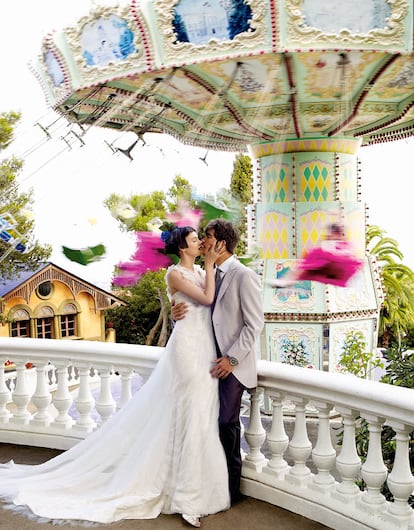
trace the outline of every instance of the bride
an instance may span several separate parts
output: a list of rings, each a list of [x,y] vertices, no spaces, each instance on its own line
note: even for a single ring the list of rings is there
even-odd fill
[[[95,432],[69,450],[41,465],[32,466],[9,463],[0,466],[0,497],[6,500],[14,510],[23,512],[30,517],[52,520],[78,520],[100,523],[110,523],[125,519],[150,519],[162,514],[178,513],[193,526],[200,527],[200,517],[227,509],[230,505],[226,460],[218,433],[218,380],[210,377],[210,364],[216,357],[209,305],[214,299],[214,263],[222,249],[209,249],[205,255],[205,271],[193,263],[200,252],[201,243],[193,227],[175,228],[168,236],[165,245],[167,254],[176,253],[181,262],[168,268],[166,278],[170,299],[175,302],[186,301],[189,309],[187,317],[177,322],[166,347],[151,377],[126,405]]]

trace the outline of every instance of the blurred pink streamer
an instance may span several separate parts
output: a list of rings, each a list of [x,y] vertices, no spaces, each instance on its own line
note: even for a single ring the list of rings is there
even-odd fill
[[[310,280],[345,287],[352,276],[354,276],[363,266],[363,261],[353,256],[351,253],[345,252],[346,247],[342,241],[343,252],[331,252],[318,247],[311,249],[299,265],[297,278],[299,281],[304,280]]]
[[[162,268],[168,267],[172,262],[171,258],[161,252],[164,248],[164,244],[159,233],[143,231],[136,233],[136,250],[129,262],[121,262],[118,266],[121,272],[118,276],[113,279],[113,284],[123,287],[130,286],[136,284],[144,273],[151,271],[156,271]]]
[[[176,211],[177,212],[170,212],[167,216],[167,220],[174,223],[178,227],[184,227],[188,226],[192,227],[197,231],[201,220],[203,216],[203,211],[196,209],[192,209],[187,201],[181,201]]]

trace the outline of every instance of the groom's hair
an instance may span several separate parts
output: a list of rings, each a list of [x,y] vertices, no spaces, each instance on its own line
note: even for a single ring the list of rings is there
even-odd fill
[[[187,236],[195,231],[194,227],[187,226],[185,227],[179,227],[175,228],[170,232],[167,235],[165,239],[165,252],[168,254],[173,254],[179,256],[179,250],[188,247],[186,240]]]
[[[205,228],[205,232],[209,230],[214,230],[214,235],[217,241],[225,241],[227,251],[233,254],[236,247],[238,243],[240,238],[239,233],[237,229],[231,222],[224,219],[216,219],[209,222]]]

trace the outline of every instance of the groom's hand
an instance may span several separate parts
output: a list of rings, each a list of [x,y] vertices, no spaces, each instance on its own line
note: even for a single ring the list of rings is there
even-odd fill
[[[183,319],[188,311],[188,307],[186,303],[185,302],[181,302],[177,304],[176,305],[174,301],[172,301],[171,310],[171,316],[174,321],[177,321]]]
[[[221,357],[212,361],[212,366],[210,370],[211,377],[219,378],[223,379],[229,376],[232,372],[234,368],[230,363],[228,357]]]

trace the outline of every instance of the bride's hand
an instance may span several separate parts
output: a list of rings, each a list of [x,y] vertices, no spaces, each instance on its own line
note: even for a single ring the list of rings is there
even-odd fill
[[[226,249],[225,242],[226,241],[221,241],[216,243],[216,245],[212,245],[205,253],[205,264],[215,264],[218,259],[222,256],[224,255]]]

